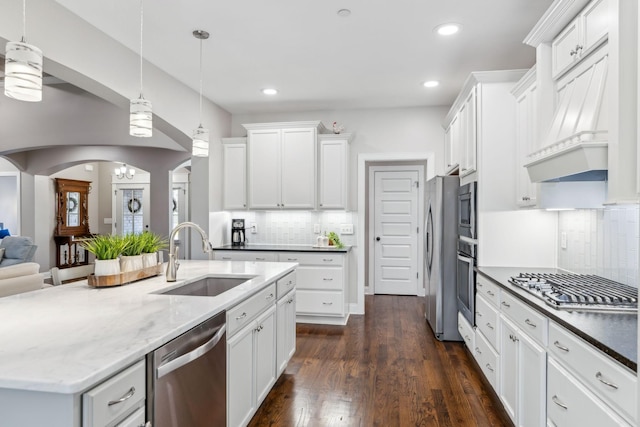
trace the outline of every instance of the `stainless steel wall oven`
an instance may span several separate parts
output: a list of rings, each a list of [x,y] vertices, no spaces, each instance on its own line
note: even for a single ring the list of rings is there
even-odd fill
[[[461,186],[458,197],[458,234],[457,257],[457,295],[458,309],[469,322],[472,326],[475,325],[475,292],[476,274],[474,269],[476,265],[477,255],[477,234],[476,195],[477,183],[474,182]]]

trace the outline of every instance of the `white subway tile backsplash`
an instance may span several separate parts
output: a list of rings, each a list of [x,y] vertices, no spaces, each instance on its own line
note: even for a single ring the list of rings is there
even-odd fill
[[[638,287],[639,274],[638,269],[638,259],[640,236],[640,210],[638,206],[602,208],[601,209],[568,211],[559,213],[559,233],[566,232],[568,244],[566,249],[558,248],[558,267],[577,273],[598,275],[633,286]]]

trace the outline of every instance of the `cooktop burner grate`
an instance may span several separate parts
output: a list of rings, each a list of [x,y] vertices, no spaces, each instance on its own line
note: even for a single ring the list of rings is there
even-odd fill
[[[637,308],[638,296],[638,289],[596,275],[533,273],[521,273],[516,277],[512,277],[510,283],[523,288],[545,300],[548,304],[557,308],[576,309],[602,309],[631,310]]]

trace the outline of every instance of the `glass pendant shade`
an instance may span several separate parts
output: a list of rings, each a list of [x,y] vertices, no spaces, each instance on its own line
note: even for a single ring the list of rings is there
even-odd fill
[[[209,130],[204,128],[200,125],[197,129],[196,128],[193,133],[192,152],[193,157],[207,157],[209,154]]]
[[[38,48],[22,41],[20,42],[10,42],[6,43],[4,94],[8,97],[23,101],[34,102],[38,102],[42,100],[42,81],[43,59],[42,51]]]
[[[146,100],[141,95],[140,98],[130,100],[130,135],[137,137],[152,137],[152,107],[151,102]]]

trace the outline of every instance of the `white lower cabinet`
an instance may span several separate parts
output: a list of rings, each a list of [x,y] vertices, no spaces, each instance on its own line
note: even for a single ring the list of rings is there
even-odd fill
[[[247,425],[275,382],[276,378],[276,308],[273,304],[266,311],[228,339],[227,344],[227,366],[228,372],[227,395],[227,424],[231,427]]]
[[[458,330],[460,334],[463,339],[465,344],[469,350],[469,351],[474,352],[475,344],[475,332],[473,328],[470,324],[462,314],[462,313],[458,312]]]
[[[115,427],[145,427],[146,421],[145,412],[145,408],[141,407],[123,421]]]
[[[549,357],[548,366],[547,401],[547,425],[554,427],[595,426],[601,427],[616,426],[631,426],[621,418],[590,391],[574,376],[562,367],[553,357]]]
[[[289,361],[295,352],[296,348],[296,291],[293,290],[278,299],[276,306],[277,334],[277,348],[276,352],[277,368],[278,377],[285,369]]]
[[[501,315],[500,383],[499,395],[505,409],[516,426],[532,427],[537,426],[544,426],[546,421],[545,409],[546,363],[546,350],[521,330],[505,316]]]

